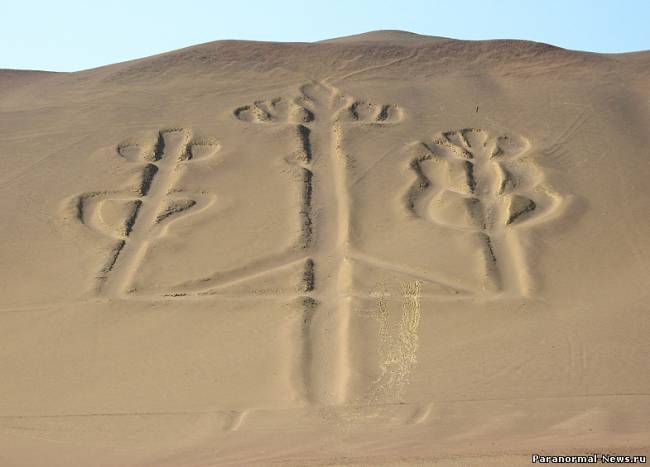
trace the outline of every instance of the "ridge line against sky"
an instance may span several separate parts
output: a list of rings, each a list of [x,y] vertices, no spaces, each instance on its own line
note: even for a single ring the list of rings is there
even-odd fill
[[[163,0],[88,2],[65,0],[55,2],[41,1],[9,2],[3,6],[3,26],[0,30],[0,69],[34,69],[54,71],[76,71],[149,56],[211,41],[233,39],[287,42],[311,42],[383,29],[411,31],[419,34],[468,40],[515,39],[542,42],[569,49],[606,53],[620,53],[650,49],[650,0],[552,0],[540,1],[492,0],[466,0],[461,3],[451,0],[405,0],[401,2],[349,1],[309,2],[290,0],[272,2],[253,0],[245,3],[198,0],[188,0],[182,3]]]

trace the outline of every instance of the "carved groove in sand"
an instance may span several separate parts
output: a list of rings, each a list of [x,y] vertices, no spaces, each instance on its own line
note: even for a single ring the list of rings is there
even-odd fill
[[[410,167],[416,178],[404,197],[405,208],[415,216],[456,231],[464,231],[475,238],[479,246],[478,267],[482,274],[484,291],[490,293],[506,292],[525,295],[530,293],[533,286],[519,232],[523,228],[539,224],[557,215],[562,201],[561,196],[545,184],[543,174],[527,156],[530,145],[524,138],[505,135],[494,135],[482,129],[469,128],[440,133],[432,141],[418,142],[411,145],[410,150],[415,153],[410,160]]]
[[[264,275],[292,267],[301,270],[294,296],[301,314],[296,324],[302,344],[298,347],[292,378],[296,398],[303,401],[330,404],[342,403],[346,400],[349,372],[348,349],[348,331],[351,297],[351,279],[350,262],[353,257],[349,237],[349,201],[347,174],[352,159],[343,150],[343,135],[345,126],[365,124],[378,127],[400,123],[403,111],[395,105],[364,102],[344,95],[329,84],[312,82],[299,87],[299,96],[257,101],[234,109],[233,117],[248,124],[284,126],[291,135],[291,146],[284,160],[293,172],[299,205],[297,236],[290,248],[279,254],[267,257],[232,271],[221,272],[173,287],[169,295],[187,297],[219,294],[227,286],[241,282],[255,280]],[[317,219],[314,214],[315,201],[321,209]],[[322,235],[325,229],[331,229],[328,235]]]
[[[73,199],[75,216],[83,224],[101,234],[116,240],[97,278],[97,291],[103,295],[115,297],[133,293],[132,284],[134,277],[150,243],[164,235],[169,225],[190,214],[196,214],[208,207],[214,200],[211,194],[181,191],[175,188],[185,164],[198,163],[213,157],[219,149],[219,144],[211,140],[192,139],[189,131],[184,129],[168,129],[160,131],[148,145],[126,142],[117,145],[116,154],[127,162],[141,167],[135,185],[121,191],[101,191],[81,194]]]
[[[235,270],[215,273],[211,276],[179,284],[171,289],[169,294],[176,297],[217,295],[226,286],[252,279],[269,272],[292,266],[301,265],[302,274],[296,292],[309,294],[313,292],[318,276],[323,276],[322,271],[315,272],[322,267],[314,257],[314,252],[340,250],[339,262],[350,257],[346,252],[349,246],[347,237],[349,228],[347,199],[346,170],[351,160],[342,150],[342,138],[344,125],[369,124],[378,126],[399,123],[402,117],[402,111],[398,106],[360,101],[343,95],[335,88],[327,84],[312,82],[299,87],[299,96],[292,98],[279,97],[266,100],[260,100],[234,109],[233,116],[240,121],[252,124],[287,126],[291,135],[291,147],[284,161],[293,169],[300,202],[299,217],[299,234],[291,246],[285,252],[264,258]],[[331,223],[337,231],[338,240],[336,245],[314,245],[315,231],[323,226],[316,226],[313,216],[313,199],[327,189],[336,195],[335,203],[336,219]]]

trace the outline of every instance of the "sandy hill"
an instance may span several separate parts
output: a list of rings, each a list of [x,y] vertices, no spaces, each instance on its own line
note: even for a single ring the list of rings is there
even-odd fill
[[[467,42],[396,31],[379,31],[316,43],[214,42],[142,59],[71,73],[0,70],[0,371],[0,464],[13,466],[404,465],[526,465],[531,453],[582,454],[593,452],[647,454],[650,448],[649,300],[650,270],[650,163],[650,52],[606,55],[566,50],[545,44],[504,40]]]

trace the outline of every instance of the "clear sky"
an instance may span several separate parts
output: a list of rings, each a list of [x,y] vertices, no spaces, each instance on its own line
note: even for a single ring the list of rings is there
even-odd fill
[[[513,38],[544,42],[572,49],[600,52],[624,52],[650,49],[650,0],[364,0],[212,0],[83,0],[2,0],[0,7],[0,68],[74,71],[151,55],[213,40],[234,39],[281,41],[313,41],[381,29],[402,29],[422,34],[463,39]]]

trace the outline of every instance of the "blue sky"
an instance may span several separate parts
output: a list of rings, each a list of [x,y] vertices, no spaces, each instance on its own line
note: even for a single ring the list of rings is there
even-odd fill
[[[473,40],[480,39],[508,38],[534,40],[573,49],[600,52],[624,52],[650,49],[650,0],[430,0],[426,1],[306,0],[251,0],[206,1],[202,0],[122,0],[50,1],[6,0],[0,7],[0,68],[74,71],[151,55],[195,44],[223,39],[240,39],[282,41],[313,41],[380,29],[402,29],[423,34]]]

